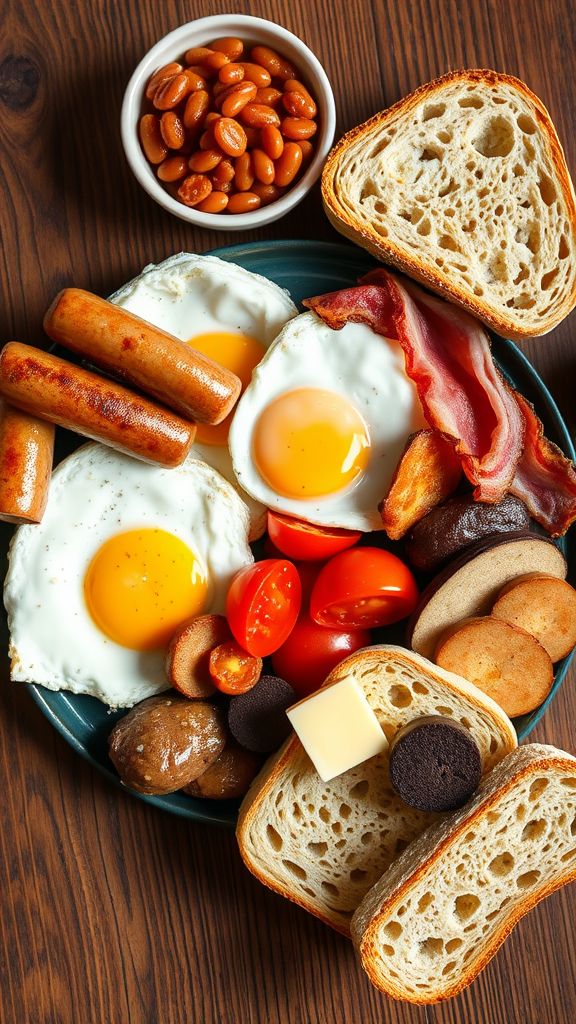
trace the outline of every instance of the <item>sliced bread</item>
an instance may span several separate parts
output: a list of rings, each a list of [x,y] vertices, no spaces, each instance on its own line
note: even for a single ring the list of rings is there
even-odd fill
[[[473,800],[419,837],[398,859],[364,898],[352,920],[352,937],[371,982],[392,997],[416,1003],[432,1003],[455,995],[473,980],[491,958],[521,917],[540,900],[576,876],[576,758],[554,747],[534,744],[516,749],[487,776]]]
[[[456,71],[426,85],[346,134],[330,153],[323,172],[322,192],[326,213],[336,229],[386,263],[394,265],[472,313],[497,332],[516,339],[542,335],[558,324],[576,304],[576,201],[564,154],[552,121],[542,102],[520,80],[489,70]]]
[[[265,885],[303,907],[343,933],[348,935],[351,916],[368,890],[409,843],[440,816],[410,809],[389,786],[387,753],[378,755],[327,783],[322,782],[299,740],[292,736],[255,779],[240,808],[237,835],[240,851],[247,868]],[[479,745],[484,771],[488,771],[516,746],[516,734],[508,718],[494,702],[466,680],[438,668],[415,653],[393,646],[374,646],[351,655],[330,674],[326,683],[352,676],[359,682],[389,741],[408,722],[422,715],[448,715],[465,726]]]

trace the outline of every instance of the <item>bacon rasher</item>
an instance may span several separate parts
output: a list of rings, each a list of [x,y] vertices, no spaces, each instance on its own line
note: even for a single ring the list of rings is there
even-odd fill
[[[562,536],[576,519],[576,469],[559,448],[544,436],[543,427],[532,406],[520,393],[515,392],[515,397],[524,416],[526,427],[526,439],[523,453],[517,465],[510,492],[522,500],[535,520],[539,522],[553,536]]]
[[[399,342],[405,355],[406,372],[415,384],[428,424],[453,438],[465,474],[474,486],[474,496],[478,501],[497,502],[510,490],[525,502],[533,516],[554,535],[560,535],[576,517],[576,476],[572,464],[543,435],[542,425],[527,402],[505,383],[492,358],[489,339],[482,325],[460,309],[430,295],[411,283],[379,268],[364,276],[358,286],[309,299],[303,302],[329,326],[340,330],[348,321],[365,323],[378,333]]]

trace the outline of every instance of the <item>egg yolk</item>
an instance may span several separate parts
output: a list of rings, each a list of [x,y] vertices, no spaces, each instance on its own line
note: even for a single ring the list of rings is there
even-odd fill
[[[370,443],[367,427],[359,413],[343,396],[318,388],[300,388],[280,395],[265,408],[256,422],[253,443],[253,457],[259,473],[275,492],[285,497],[311,499],[338,492],[353,483],[364,471],[368,463]]]
[[[253,370],[261,360],[265,352],[265,347],[258,341],[250,336],[239,333],[217,331],[196,335],[188,340],[189,345],[239,376],[242,383],[242,391],[249,384]],[[197,424],[196,441],[209,445],[226,445],[233,411],[222,423],[215,425]]]
[[[141,651],[153,650],[165,647],[178,626],[186,619],[203,611],[207,593],[207,579],[205,571],[193,551],[179,538],[164,530],[147,528],[125,532],[112,537],[101,546],[90,563],[84,581],[85,600],[92,618],[101,631],[112,640],[125,647]]]

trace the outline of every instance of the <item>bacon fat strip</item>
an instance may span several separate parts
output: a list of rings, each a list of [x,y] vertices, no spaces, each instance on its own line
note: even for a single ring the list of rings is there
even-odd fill
[[[364,277],[359,286],[306,300],[304,305],[312,309],[331,327],[339,329],[348,321],[365,323],[378,333],[399,342],[404,352],[407,375],[415,382],[426,419],[431,426],[452,437],[466,476],[475,486],[474,499],[489,502],[500,501],[509,488],[522,450],[525,426],[520,410],[493,363],[488,336],[480,324],[458,308],[431,297],[410,283],[404,282],[379,267]]]
[[[0,402],[0,520],[16,524],[30,523],[37,524],[41,521],[47,502],[52,467],[55,429],[53,425],[18,410],[4,402]]]
[[[9,342],[0,353],[0,392],[11,404],[33,416],[61,426],[145,461],[171,467],[181,464],[189,453],[196,431],[195,425],[116,383],[36,348],[16,342]]]
[[[140,389],[187,418],[209,424],[218,424],[231,412],[240,394],[241,382],[237,376],[188,345],[120,307],[86,291],[68,287],[57,295],[44,318],[44,328],[51,339]]]
[[[543,427],[532,406],[519,392],[513,392],[524,416],[526,427],[526,442],[523,454],[516,468],[517,469],[509,491],[524,502],[533,518],[538,522],[554,537],[562,536],[576,519],[576,471],[574,466],[561,450],[544,436]]]

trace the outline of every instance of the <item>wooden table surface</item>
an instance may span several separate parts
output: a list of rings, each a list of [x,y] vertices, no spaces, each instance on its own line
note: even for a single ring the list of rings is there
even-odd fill
[[[568,1024],[576,1019],[576,886],[556,893],[524,920],[486,971],[459,999],[428,1009],[393,1003],[372,989],[357,965],[349,943],[300,910],[261,887],[242,867],[232,831],[196,825],[167,815],[124,794],[88,766],[54,731],[22,687],[9,684],[4,658],[0,710],[0,1022],[12,1024],[361,1024],[383,1021],[454,1024]],[[149,263],[181,250],[204,251],[219,245],[259,238],[337,238],[323,217],[317,189],[287,218],[260,231],[239,235],[196,230],[162,212],[135,183],[124,161],[118,131],[121,96],[130,73],[147,49],[166,32],[195,17],[236,9],[280,22],[306,41],[324,64],[335,91],[339,134],[432,77],[456,67],[491,67],[523,77],[550,109],[573,171],[576,167],[576,39],[571,0],[299,0],[268,2],[89,0],[4,0],[0,43],[1,271],[0,339],[40,342],[42,314],[57,290],[71,283],[106,295]],[[522,346],[551,389],[574,433],[574,315],[544,340]],[[532,738],[576,751],[574,671]]]

